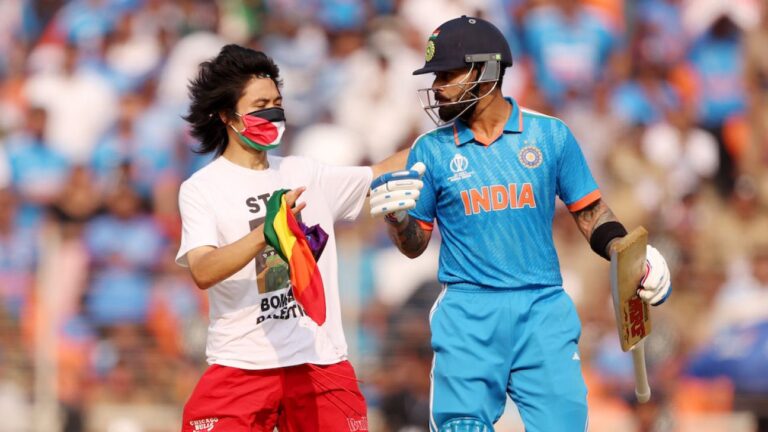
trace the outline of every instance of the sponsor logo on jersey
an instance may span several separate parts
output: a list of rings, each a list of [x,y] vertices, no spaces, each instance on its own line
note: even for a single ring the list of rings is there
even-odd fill
[[[448,178],[448,181],[453,182],[471,177],[472,173],[467,171],[468,166],[469,162],[467,158],[460,154],[456,154],[451,161],[449,166],[454,175]]]
[[[523,148],[519,153],[519,161],[526,167],[530,169],[536,168],[542,164],[543,158],[542,153],[540,149],[534,145],[530,145]]]
[[[217,417],[212,417],[203,419],[196,420],[192,420],[188,423],[194,428],[195,431],[212,431],[219,420]]]
[[[479,189],[475,188],[461,191],[460,193],[466,216],[487,212],[507,210],[507,209],[536,208],[536,204],[533,187],[531,183],[516,184],[511,182],[508,186],[498,185],[484,186]]]

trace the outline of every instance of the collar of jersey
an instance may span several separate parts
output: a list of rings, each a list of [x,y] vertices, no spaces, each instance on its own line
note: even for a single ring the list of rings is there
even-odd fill
[[[508,119],[504,127],[503,133],[521,133],[523,129],[522,111],[516,101],[510,97],[504,97],[512,106],[512,110]],[[474,134],[468,125],[462,119],[456,119],[453,124],[453,129],[454,141],[457,146],[461,146],[470,142],[475,141]]]

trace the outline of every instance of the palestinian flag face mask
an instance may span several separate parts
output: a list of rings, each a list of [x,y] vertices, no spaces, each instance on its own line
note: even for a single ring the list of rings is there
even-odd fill
[[[241,140],[252,148],[263,151],[273,149],[279,146],[281,139],[285,129],[285,117],[283,108],[278,107],[274,107],[255,111],[244,115],[236,113],[242,120],[244,125],[243,130],[238,131],[232,127],[238,135]]]

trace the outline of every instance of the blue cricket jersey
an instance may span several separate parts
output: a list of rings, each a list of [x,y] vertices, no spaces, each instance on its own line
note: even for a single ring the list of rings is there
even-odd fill
[[[561,120],[520,108],[514,100],[507,98],[513,109],[501,136],[488,146],[476,141],[470,128],[460,120],[423,135],[416,140],[410,152],[408,166],[420,161],[426,165],[423,188],[416,207],[408,213],[424,223],[431,224],[436,220],[442,237],[438,277],[442,283],[467,283],[484,287],[504,289],[537,286],[562,286],[559,264],[552,237],[552,225],[557,196],[573,211],[579,210],[600,199],[600,193],[577,142],[568,128]]]

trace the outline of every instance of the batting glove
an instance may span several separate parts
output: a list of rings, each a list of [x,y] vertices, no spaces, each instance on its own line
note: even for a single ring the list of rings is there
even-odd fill
[[[653,306],[657,306],[665,302],[672,292],[670,272],[666,261],[659,251],[652,246],[647,245],[646,258],[646,269],[645,274],[640,283],[640,287],[637,294],[645,301]]]
[[[415,207],[423,185],[421,177],[427,168],[423,163],[417,162],[410,169],[386,173],[378,177],[371,183],[370,198],[371,215],[375,217],[383,214],[389,222],[401,222],[405,217],[408,210]]]

